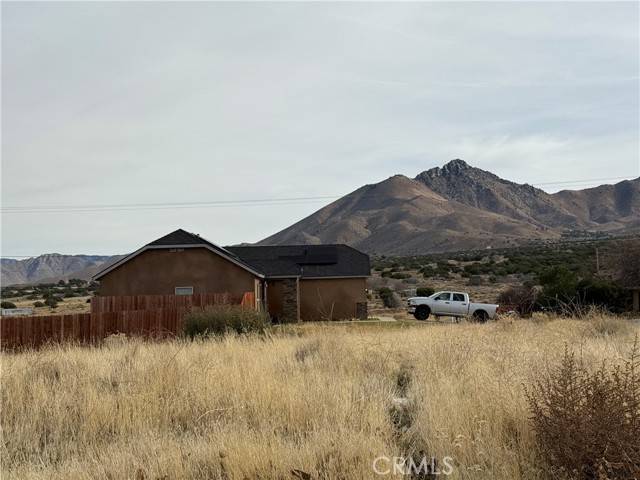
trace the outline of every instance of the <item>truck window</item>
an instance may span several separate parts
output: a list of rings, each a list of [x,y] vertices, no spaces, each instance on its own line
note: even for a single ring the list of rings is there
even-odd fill
[[[463,302],[465,301],[465,297],[464,294],[458,293],[453,293],[453,301],[459,302]]]
[[[448,292],[444,292],[446,293],[442,293],[435,298],[436,301],[446,301],[450,300],[450,293]]]

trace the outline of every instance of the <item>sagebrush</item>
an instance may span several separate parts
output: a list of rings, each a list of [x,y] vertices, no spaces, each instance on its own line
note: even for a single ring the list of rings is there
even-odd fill
[[[198,309],[194,309],[185,316],[184,327],[184,332],[188,337],[193,338],[197,336],[222,335],[229,333],[236,333],[240,334],[253,333],[262,333],[270,326],[270,320],[267,312],[261,312],[235,305],[215,305]]]
[[[640,353],[637,336],[633,346],[623,365],[608,366],[604,361],[597,369],[591,370],[576,358],[575,353],[566,348],[562,359],[557,366],[534,382],[526,392],[532,415],[532,420],[539,446],[545,458],[549,461],[555,472],[574,479],[623,479],[634,480],[640,477]]]

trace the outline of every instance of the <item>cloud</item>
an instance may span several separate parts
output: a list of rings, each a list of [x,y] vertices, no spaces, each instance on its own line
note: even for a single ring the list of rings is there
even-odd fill
[[[329,195],[339,195],[400,172],[409,176],[457,157],[523,183],[629,175],[638,171],[638,52],[638,5],[634,3],[404,3],[400,4],[306,3],[83,3],[3,3],[2,34],[2,115],[2,203],[6,205],[145,203]],[[101,253],[123,252],[181,225],[222,243],[260,240],[322,206],[322,202],[284,207],[271,206],[93,214],[3,215],[2,225],[3,254],[34,254],[47,251]]]

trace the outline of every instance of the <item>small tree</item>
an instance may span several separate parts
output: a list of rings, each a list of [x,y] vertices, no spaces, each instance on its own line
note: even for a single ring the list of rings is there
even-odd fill
[[[0,308],[7,309],[15,309],[16,307],[16,306],[13,302],[7,301],[3,301],[1,302],[0,303]]]
[[[423,286],[416,289],[416,296],[421,297],[428,297],[434,294],[435,292],[436,291],[432,288],[427,286]]]
[[[47,297],[44,302],[44,305],[48,306],[52,308],[56,308],[58,304],[58,303],[55,297],[51,296],[49,297]]]
[[[554,267],[544,271],[539,277],[539,281],[542,288],[539,298],[539,302],[542,307],[557,309],[563,304],[575,302],[578,282],[579,280],[576,274],[564,267]]]

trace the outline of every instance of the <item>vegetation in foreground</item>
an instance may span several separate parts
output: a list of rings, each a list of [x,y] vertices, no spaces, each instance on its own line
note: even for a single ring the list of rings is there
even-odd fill
[[[441,467],[444,457],[452,457],[453,473],[447,478],[481,479],[518,479],[587,478],[588,469],[572,472],[564,469],[557,451],[550,452],[535,418],[549,412],[532,410],[545,395],[544,387],[565,378],[553,372],[566,363],[565,346],[586,372],[597,372],[605,361],[606,369],[626,369],[639,326],[614,317],[595,316],[589,320],[549,320],[536,314],[532,320],[494,322],[490,324],[424,325],[396,328],[307,325],[298,330],[290,326],[281,333],[269,335],[229,335],[212,339],[147,343],[137,340],[112,339],[99,348],[65,346],[2,356],[2,479],[84,479],[105,478],[168,479],[376,478],[372,464],[377,457],[435,457]],[[600,478],[607,478],[607,454],[590,456],[604,466]],[[630,389],[612,391],[639,394],[637,376]],[[601,449],[601,444],[592,441],[589,448]],[[609,429],[601,437],[617,434]]]

